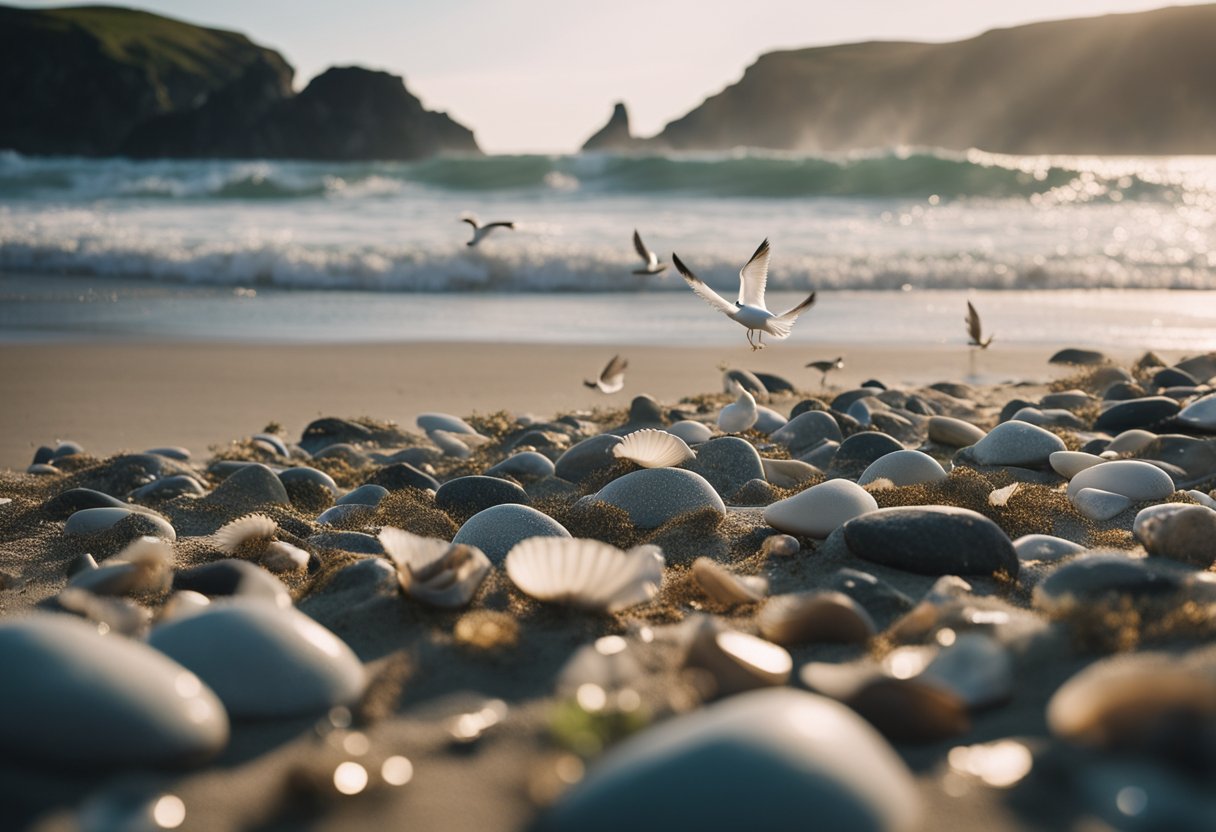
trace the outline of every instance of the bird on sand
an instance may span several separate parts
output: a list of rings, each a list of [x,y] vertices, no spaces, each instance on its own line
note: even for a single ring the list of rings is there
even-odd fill
[[[831,360],[822,360],[809,363],[805,367],[812,368],[822,373],[821,383],[821,387],[826,386],[826,379],[828,374],[831,370],[844,368],[844,360],[842,356]]]
[[[471,247],[475,246],[490,233],[496,228],[500,227],[514,230],[515,226],[514,222],[506,222],[500,221],[481,225],[475,217],[462,217],[460,221],[467,223],[473,228],[473,237],[467,242],[467,246]]]
[[[623,359],[617,354],[607,364],[596,380],[584,380],[584,386],[593,389],[597,389],[606,394],[611,394],[620,391],[624,385],[624,374],[628,364],[627,360]]]
[[[764,300],[770,256],[769,242],[766,238],[740,272],[740,288],[738,298],[733,305],[695,276],[673,252],[672,259],[677,269],[695,293],[712,306],[746,328],[748,340],[754,350],[763,349],[762,335],[767,333],[777,340],[789,337],[792,327],[798,316],[815,302],[816,295],[813,291],[804,301],[778,316],[766,309]],[[754,342],[753,333],[757,336]]]
[[[969,345],[978,347],[986,350],[994,338],[991,334],[986,340],[982,338],[982,324],[978,313],[970,301],[967,302],[968,313],[965,321],[970,340]]]
[[[652,275],[661,274],[668,268],[668,264],[660,264],[657,255],[644,244],[636,228],[633,235],[634,247],[644,264],[642,268],[632,271],[633,275]]]

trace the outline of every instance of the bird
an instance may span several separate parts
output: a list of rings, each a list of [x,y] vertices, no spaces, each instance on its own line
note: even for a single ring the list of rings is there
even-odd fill
[[[821,383],[821,387],[826,386],[826,379],[828,374],[831,370],[844,368],[844,360],[842,356],[831,360],[822,360],[809,363],[805,367],[812,368],[822,373]]]
[[[624,387],[624,374],[628,365],[628,361],[616,354],[607,364],[596,380],[587,380],[583,382],[586,387],[599,390],[603,393],[608,394],[619,392]]]
[[[718,426],[723,432],[732,434],[741,433],[752,427],[758,419],[758,413],[755,399],[742,385],[735,383],[732,390],[737,394],[737,400],[723,407],[719,413],[718,420]]]
[[[969,344],[986,350],[994,338],[991,334],[986,340],[982,339],[982,324],[978,313],[970,301],[967,302],[968,312],[965,322],[970,340]]]
[[[754,351],[764,347],[762,337],[765,332],[777,339],[785,339],[790,335],[792,327],[798,316],[815,302],[816,293],[812,292],[803,302],[778,316],[766,309],[764,300],[770,256],[769,242],[766,238],[740,272],[740,288],[738,298],[733,305],[695,276],[673,252],[672,259],[677,269],[695,293],[712,306],[748,329],[748,340]],[[753,342],[753,333],[757,333],[757,340]]]
[[[660,264],[657,255],[646,247],[635,228],[633,236],[633,241],[635,249],[645,264],[642,268],[632,271],[633,275],[653,275],[662,274],[668,268],[667,264]]]
[[[467,242],[467,246],[471,247],[475,246],[491,232],[494,228],[503,227],[509,229],[514,230],[515,226],[514,222],[494,222],[482,225],[473,217],[462,217],[460,221],[467,223],[473,228],[473,238]]]

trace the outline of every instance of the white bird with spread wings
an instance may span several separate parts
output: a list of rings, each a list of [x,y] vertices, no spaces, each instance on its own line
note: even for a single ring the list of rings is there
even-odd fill
[[[462,217],[460,221],[467,223],[473,228],[473,237],[467,242],[467,246],[471,247],[475,246],[490,233],[496,228],[500,227],[514,230],[515,226],[515,222],[494,222],[481,225],[476,218],[467,216]]]
[[[610,394],[618,392],[623,388],[625,371],[628,365],[627,361],[616,354],[605,367],[596,380],[587,380],[583,382],[585,386],[592,389],[597,389],[606,394]]]
[[[675,266],[694,292],[713,307],[748,329],[748,340],[754,350],[763,349],[762,335],[767,333],[777,340],[788,338],[798,316],[815,302],[816,295],[813,291],[802,303],[777,316],[765,307],[765,294],[770,256],[769,242],[766,238],[740,272],[740,289],[737,301],[732,305],[692,273],[673,252],[672,258]]]
[[[641,268],[633,271],[633,275],[652,275],[661,274],[668,268],[668,264],[660,264],[657,255],[644,244],[636,228],[633,235],[634,247],[644,264]]]

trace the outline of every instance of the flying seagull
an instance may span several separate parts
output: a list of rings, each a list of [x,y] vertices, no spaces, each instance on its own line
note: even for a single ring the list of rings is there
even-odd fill
[[[600,374],[598,380],[584,380],[584,386],[593,389],[597,389],[606,394],[611,394],[620,391],[624,385],[624,374],[628,365],[627,361],[616,355],[609,362]]]
[[[650,275],[661,274],[668,268],[667,264],[660,264],[657,255],[645,246],[636,228],[633,235],[633,241],[635,249],[645,264],[642,268],[633,271],[633,275]]]
[[[740,288],[738,298],[733,305],[695,276],[673,252],[672,258],[675,266],[694,292],[713,307],[748,329],[748,340],[754,350],[763,349],[762,334],[767,333],[777,339],[785,339],[790,335],[792,327],[798,316],[815,302],[816,295],[813,291],[802,303],[779,315],[775,315],[766,309],[764,300],[770,256],[769,242],[766,238],[740,272]],[[752,340],[753,333],[757,333],[757,341]]]
[[[806,365],[807,368],[812,368],[822,373],[821,383],[821,387],[826,386],[826,379],[828,374],[831,370],[844,368],[844,361],[843,357],[838,357],[832,360],[824,360],[812,362]]]
[[[495,228],[501,227],[514,230],[515,226],[514,222],[495,222],[482,225],[474,218],[470,217],[462,217],[461,221],[469,224],[473,230],[473,237],[466,245],[470,247],[475,246]]]
[[[986,350],[994,338],[991,334],[986,340],[982,339],[982,325],[979,315],[969,300],[967,303],[968,310],[968,314],[965,321],[970,339],[969,344]]]

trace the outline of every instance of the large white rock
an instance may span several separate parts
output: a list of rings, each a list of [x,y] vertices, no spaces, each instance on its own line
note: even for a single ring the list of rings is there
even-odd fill
[[[1008,421],[997,426],[973,446],[972,452],[976,462],[982,465],[994,465],[1043,467],[1047,464],[1050,456],[1054,452],[1066,450],[1064,442],[1056,435],[1040,427],[1021,421]]]
[[[925,453],[915,450],[900,450],[880,456],[866,468],[858,479],[858,485],[865,485],[880,479],[887,479],[898,487],[927,483],[938,482],[947,478],[947,473],[937,461]]]
[[[765,522],[781,531],[818,538],[825,538],[847,521],[879,508],[875,498],[859,485],[844,479],[835,479],[814,486],[786,499],[769,505],[763,512]]]
[[[350,704],[361,696],[366,682],[363,666],[350,648],[329,630],[293,608],[280,609],[267,604],[237,600],[213,604],[202,612],[163,624],[152,631],[148,642],[198,675],[218,694],[231,716],[238,718],[274,718],[323,713],[333,706]]]
[[[882,736],[851,709],[826,697],[790,689],[770,689],[736,695],[689,715],[676,717],[623,742],[597,761],[583,781],[560,799],[547,818],[546,828],[563,832],[632,831],[694,829],[703,832],[737,832],[744,829],[812,828],[830,830],[901,832],[920,828],[921,803],[909,770]]]
[[[1072,479],[1075,475],[1088,468],[1101,464],[1106,461],[1102,457],[1092,454],[1074,451],[1058,451],[1050,454],[1049,462],[1052,468],[1061,476],[1067,479]]]
[[[1136,460],[1118,460],[1106,462],[1086,469],[1075,475],[1069,483],[1067,493],[1071,500],[1081,489],[1092,488],[1123,495],[1133,502],[1165,499],[1174,493],[1174,484],[1168,474],[1150,463]]]
[[[114,634],[100,635],[98,626],[73,616],[41,613],[0,622],[0,713],[0,753],[8,760],[34,760],[59,767],[104,765],[107,769],[125,766],[158,766],[202,761],[219,752],[227,744],[230,723],[219,699],[195,674],[145,644]]]

